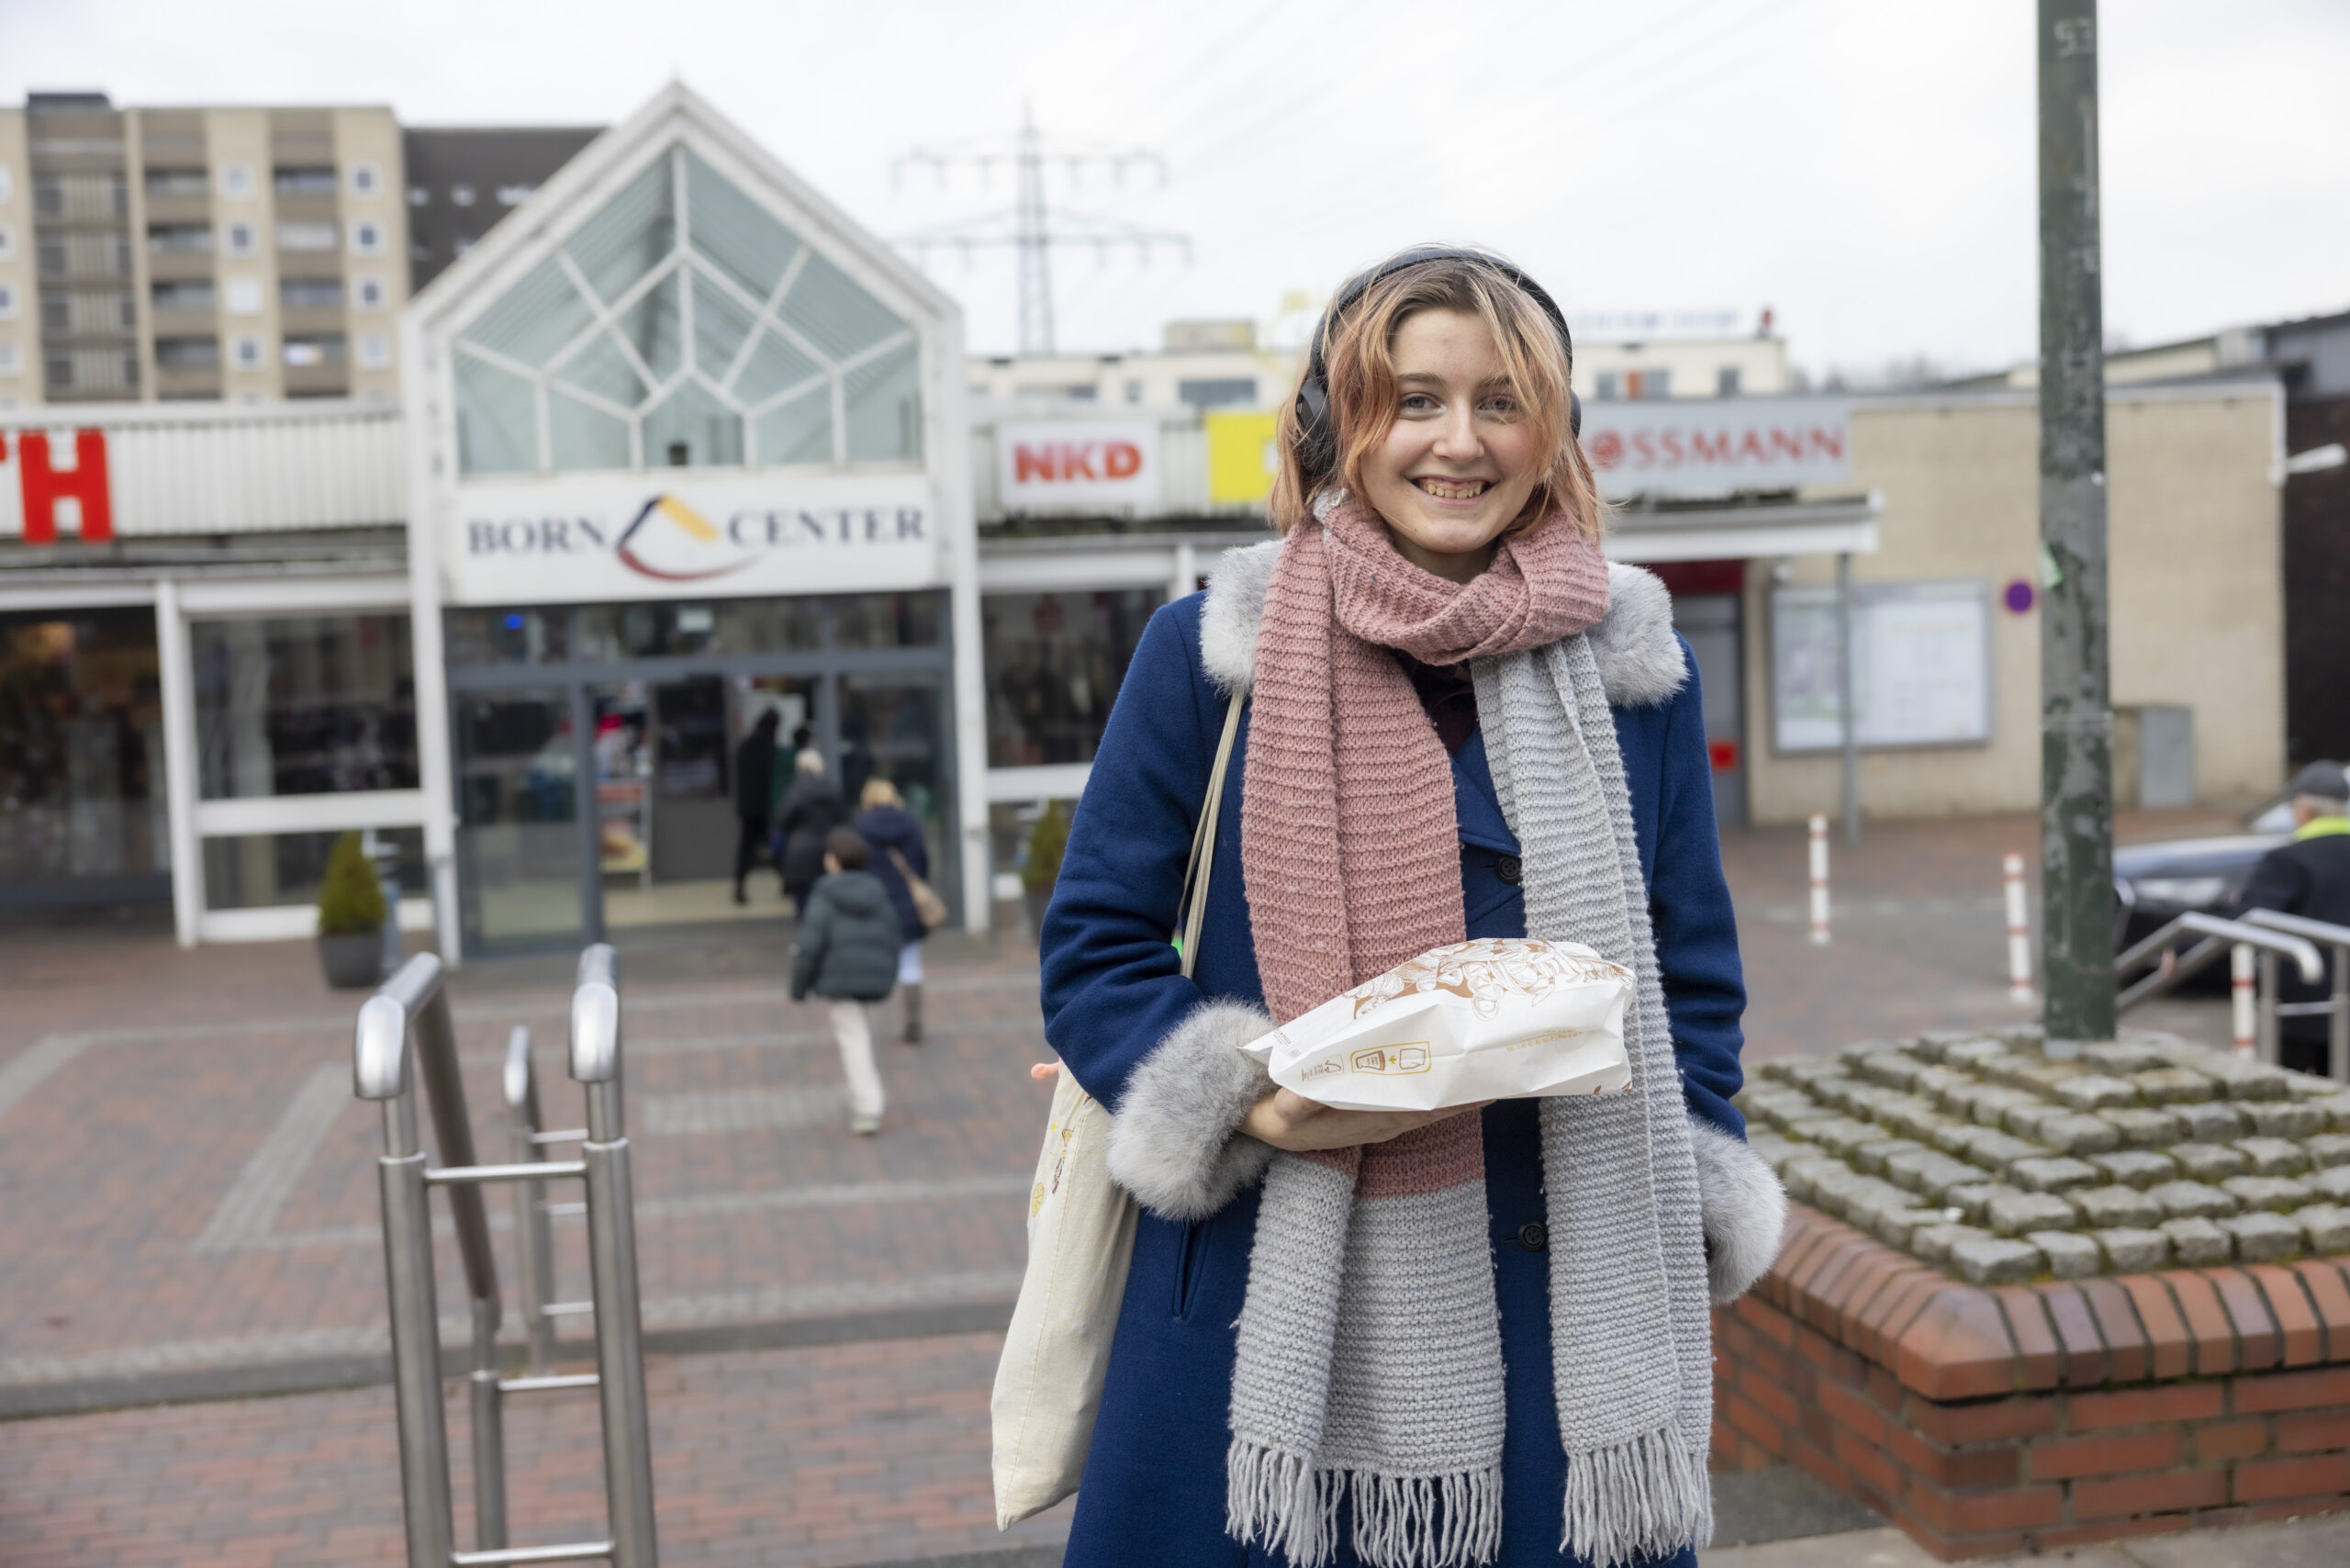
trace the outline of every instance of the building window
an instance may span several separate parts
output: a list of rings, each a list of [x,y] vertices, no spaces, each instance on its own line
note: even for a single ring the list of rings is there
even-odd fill
[[[164,254],[208,253],[213,248],[213,230],[208,223],[190,223],[151,224],[148,229],[148,244],[151,253]]]
[[[187,337],[163,337],[156,339],[155,354],[158,366],[165,370],[187,370],[217,368],[219,363],[219,345],[216,336],[191,336]]]
[[[0,375],[14,376],[21,375],[23,364],[19,346],[12,341],[0,341]]]
[[[1128,404],[1138,405],[1144,400],[1145,391],[1145,384],[1141,380],[1130,379],[1125,385],[1125,400]]]
[[[528,199],[535,192],[535,186],[528,184],[509,184],[498,187],[496,194],[498,201],[502,205],[509,207],[518,206]]]
[[[1257,381],[1252,377],[1186,379],[1179,382],[1178,395],[1181,401],[1194,408],[1206,409],[1239,405],[1253,405],[1257,399]]]
[[[67,879],[157,872],[168,866],[168,834],[163,802],[162,716],[154,611],[150,607],[0,615],[0,690],[11,694],[0,706],[0,884],[50,883]]]
[[[151,286],[151,303],[157,311],[183,310],[209,312],[218,307],[215,285],[208,279],[159,280]]]
[[[254,173],[252,165],[241,162],[220,164],[218,173],[219,193],[223,199],[242,200],[252,198],[255,189]]]
[[[1617,373],[1611,371],[1598,373],[1595,377],[1595,397],[1597,401],[1615,401],[1620,395],[1620,382]]]
[[[352,164],[349,171],[349,191],[354,198],[374,198],[381,193],[383,182],[381,165],[372,162],[362,162]]]
[[[37,270],[41,276],[52,278],[64,276],[68,270],[68,252],[65,236],[49,235],[40,238],[37,244]]]
[[[11,166],[0,163],[0,202],[6,202],[13,198],[13,172]]]
[[[276,227],[277,246],[281,252],[309,253],[333,253],[338,248],[337,226],[332,221],[281,220]]]
[[[227,308],[230,315],[248,316],[260,314],[263,310],[263,297],[260,280],[249,278],[234,278],[228,281],[226,287]]]
[[[312,334],[301,336],[289,336],[283,341],[281,353],[284,364],[288,367],[306,368],[342,364],[345,356],[345,340],[341,334]]]
[[[360,219],[352,222],[350,227],[351,247],[352,253],[364,256],[375,256],[383,253],[385,244],[383,225],[374,219]]]
[[[209,193],[209,181],[206,171],[201,168],[169,168],[150,166],[143,174],[144,191],[150,198],[205,198]]]
[[[13,225],[0,221],[0,261],[12,260],[16,253],[15,232]]]
[[[209,911],[281,907],[316,902],[323,879],[326,864],[340,833],[330,832],[207,837],[202,842],[206,906]],[[375,837],[394,851],[395,875],[405,895],[430,896],[421,828],[375,829]]]
[[[461,183],[451,185],[450,196],[453,205],[463,207],[474,205],[476,198],[476,188],[469,184]]]
[[[261,340],[256,336],[243,335],[235,338],[233,347],[235,366],[240,369],[256,369],[262,366],[263,360]]]
[[[379,276],[369,274],[354,279],[355,304],[359,309],[374,311],[384,308],[387,300],[387,291],[384,280]]]
[[[421,207],[430,205],[431,196],[429,188],[423,185],[410,186],[407,195],[410,207]]]
[[[340,309],[342,303],[342,286],[340,279],[329,277],[304,277],[281,279],[281,305],[287,309]]]
[[[254,230],[249,222],[233,222],[225,226],[225,247],[228,254],[234,256],[252,256],[255,252]]]
[[[358,363],[363,368],[378,369],[388,367],[392,358],[388,339],[381,333],[361,334],[358,340]]]
[[[1630,399],[1662,399],[1670,397],[1670,372],[1663,369],[1627,371],[1624,377],[1624,396]]]
[[[0,319],[15,319],[19,312],[18,296],[14,285],[0,282]]]
[[[197,774],[202,799],[233,799],[418,788],[419,779],[408,617],[403,613],[194,622],[189,627],[196,711]]]
[[[44,380],[48,390],[52,393],[72,390],[74,385],[73,358],[69,354],[52,352],[44,355]]]
[[[1718,368],[1717,375],[1717,395],[1722,397],[1732,397],[1740,394],[1741,375],[1740,367],[1733,365],[1726,365]]]
[[[332,197],[338,185],[336,172],[330,167],[312,166],[277,166],[274,172],[274,188],[279,197]]]
[[[1132,588],[1037,594],[987,594],[982,600],[983,668],[986,687],[988,761],[990,767],[1087,763],[1093,758],[1118,689],[1147,622],[1164,598],[1158,588]]]

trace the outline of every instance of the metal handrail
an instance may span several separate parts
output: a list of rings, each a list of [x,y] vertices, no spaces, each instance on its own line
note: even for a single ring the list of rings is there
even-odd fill
[[[361,1007],[354,1038],[354,1091],[382,1103],[386,1144],[379,1168],[409,1568],[463,1568],[468,1564],[607,1561],[618,1568],[655,1568],[656,1557],[628,1145],[622,1133],[617,971],[611,948],[599,945],[583,953],[571,1026],[574,1069],[587,1065],[588,1125],[577,1160],[547,1160],[541,1148],[567,1136],[542,1132],[526,1029],[509,1036],[504,1079],[514,1162],[487,1166],[476,1160],[441,960],[429,954],[413,958]],[[610,1539],[565,1546],[510,1548],[507,1540],[502,1410],[505,1396],[593,1385],[601,1396]],[[471,1404],[477,1549],[455,1550],[429,1195],[435,1185],[448,1189],[472,1306]],[[481,1187],[496,1181],[514,1183],[523,1253],[523,1305],[532,1375],[505,1380],[498,1372],[499,1294]],[[583,1181],[589,1233],[591,1303],[554,1303],[543,1183],[558,1177]],[[581,1310],[594,1316],[598,1372],[546,1376],[555,1315]],[[428,1167],[416,1114],[416,1079],[421,1076],[443,1165]]]
[[[2322,978],[2325,967],[2315,946],[2300,936],[2197,912],[2184,913],[2119,956],[2113,969],[2118,981],[2149,963],[2161,966],[2154,972],[2122,989],[2116,998],[2116,1015],[2171,990],[2216,961],[2221,952],[2231,950],[2258,955],[2260,980],[2255,1029],[2257,1058],[2273,1065],[2277,1056],[2277,960],[2293,958],[2305,980],[2314,983]],[[2184,934],[2204,938],[2182,954],[2174,954],[2170,944]]]
[[[2328,1074],[2338,1083],[2350,1084],[2350,927],[2271,910],[2255,909],[2242,915],[2243,923],[2261,926],[2331,946],[2333,955],[2332,994],[2323,1002],[2279,1003],[2277,1010],[2283,1016],[2327,1016],[2329,1023]]]

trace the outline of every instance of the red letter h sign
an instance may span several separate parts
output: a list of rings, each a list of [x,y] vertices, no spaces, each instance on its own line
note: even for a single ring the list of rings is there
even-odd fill
[[[74,467],[59,471],[51,466],[49,437],[41,431],[27,431],[17,436],[19,480],[23,510],[23,536],[26,543],[51,543],[58,540],[57,503],[71,498],[79,509],[79,539],[92,543],[112,540],[110,494],[104,432],[97,430],[81,430],[74,433]]]

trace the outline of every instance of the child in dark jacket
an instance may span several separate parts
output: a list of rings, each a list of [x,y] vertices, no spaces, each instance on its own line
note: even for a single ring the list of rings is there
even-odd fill
[[[811,994],[827,1000],[848,1083],[852,1133],[864,1137],[878,1131],[885,1102],[874,1060],[867,1003],[888,997],[897,974],[900,943],[898,918],[883,883],[867,869],[869,846],[853,829],[834,828],[824,838],[823,876],[810,891],[794,962],[789,995],[798,1002]]]

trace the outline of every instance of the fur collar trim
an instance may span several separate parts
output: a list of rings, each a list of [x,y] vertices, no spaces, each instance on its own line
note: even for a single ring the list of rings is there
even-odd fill
[[[1620,563],[1610,563],[1609,610],[1587,633],[1609,703],[1618,707],[1650,706],[1667,700],[1685,684],[1688,669],[1673,627],[1670,595],[1652,572]],[[1225,551],[1212,577],[1202,613],[1202,659],[1211,678],[1223,691],[1244,690],[1252,685],[1259,627],[1280,540]]]

